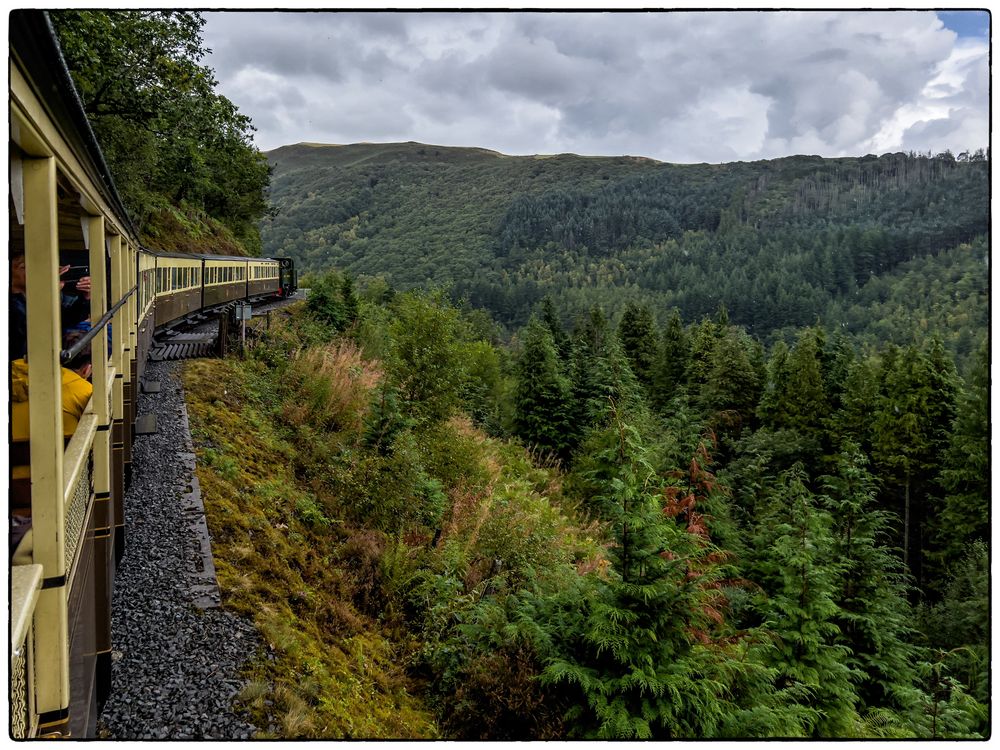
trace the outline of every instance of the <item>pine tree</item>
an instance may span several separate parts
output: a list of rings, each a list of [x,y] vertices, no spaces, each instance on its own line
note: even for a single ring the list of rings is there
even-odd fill
[[[697,395],[708,380],[708,375],[711,368],[711,357],[716,341],[722,335],[722,328],[707,318],[692,326],[687,336],[689,343],[689,354],[686,378],[689,392]]]
[[[879,377],[875,366],[870,360],[859,359],[849,364],[840,399],[840,407],[831,419],[831,436],[836,440],[856,443],[865,454],[871,454],[874,437],[873,424],[873,416],[879,397]]]
[[[824,386],[821,364],[821,341],[817,329],[806,329],[800,335],[795,345],[789,353],[781,374],[782,383],[775,390],[775,404],[771,424],[780,429],[788,429],[797,432],[800,457],[812,471],[818,469],[826,438],[826,423],[830,416],[830,409]]]
[[[944,441],[943,422],[953,411],[953,392],[947,377],[934,372],[934,366],[928,356],[911,346],[897,355],[890,347],[886,368],[882,373],[880,393],[875,406],[873,429],[873,456],[903,518],[903,558],[918,583],[922,585],[923,532],[930,501],[931,482],[937,474]]]
[[[359,311],[359,305],[357,297],[355,293],[353,280],[349,275],[345,274],[342,281],[340,289],[345,328],[350,326],[357,320]]]
[[[558,633],[556,650],[542,674],[542,683],[578,691],[579,696],[566,721],[584,738],[611,739],[713,738],[727,720],[725,674],[742,674],[754,669],[702,644],[697,633],[711,630],[719,617],[713,549],[702,534],[694,514],[664,514],[659,486],[638,433],[619,419],[615,410],[611,428],[614,439],[600,458],[605,493],[601,503],[607,510],[614,542],[609,551],[613,570],[601,580],[595,598],[581,603],[586,615],[577,632]]]
[[[887,545],[893,516],[876,508],[875,480],[866,468],[867,460],[855,445],[848,443],[836,459],[837,474],[823,478],[825,492],[824,503],[833,521],[833,558],[839,563],[834,596],[840,611],[835,620],[841,629],[837,642],[847,648],[846,664],[862,675],[857,692],[865,709],[889,709],[897,715],[909,714],[918,709],[921,697],[915,686],[918,678],[915,667],[919,655],[913,644],[913,614],[907,600],[907,583],[897,557]]]
[[[700,402],[705,409],[714,415],[714,423],[718,431],[728,436],[737,437],[742,429],[751,424],[761,387],[756,369],[751,362],[751,344],[748,336],[739,329],[730,326],[715,341],[709,357],[709,366],[700,395]]]
[[[549,329],[561,361],[567,362],[570,352],[570,339],[556,311],[552,298],[546,295],[541,302],[539,315],[542,323]]]
[[[960,559],[974,540],[989,540],[990,477],[989,466],[989,353],[988,340],[984,339],[978,351],[976,363],[968,388],[962,394],[948,444],[939,481],[945,492],[944,504],[936,530],[939,569],[946,567],[948,562]]]
[[[766,376],[758,406],[757,414],[759,418],[767,427],[778,429],[786,421],[782,411],[784,394],[787,390],[787,386],[789,374],[788,367],[789,348],[784,341],[779,340],[774,345],[767,363]]]

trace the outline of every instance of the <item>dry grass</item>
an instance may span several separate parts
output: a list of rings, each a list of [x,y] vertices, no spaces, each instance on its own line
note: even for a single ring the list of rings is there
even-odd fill
[[[321,505],[293,473],[297,450],[286,442],[267,415],[253,411],[244,389],[253,387],[254,374],[237,361],[204,360],[189,362],[185,369],[185,392],[198,461],[197,471],[202,490],[224,606],[254,619],[269,656],[260,655],[253,663],[240,699],[265,738],[357,739],[432,738],[438,734],[430,715],[408,690],[400,647],[383,635],[379,624],[354,608],[349,574],[335,564],[336,552],[344,535],[340,523],[310,523],[301,516],[301,508]],[[303,380],[336,374],[334,389],[316,405],[348,423],[347,412],[366,402],[381,373],[362,359],[355,348],[344,345],[301,357],[291,365]]]
[[[298,400],[286,404],[284,415],[289,423],[355,432],[360,431],[375,389],[383,378],[383,373],[375,363],[364,359],[359,349],[349,341],[343,340],[321,347],[300,352],[291,366],[289,376],[299,396]]]

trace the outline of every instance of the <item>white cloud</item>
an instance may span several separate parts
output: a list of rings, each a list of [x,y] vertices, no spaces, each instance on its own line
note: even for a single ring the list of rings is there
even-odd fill
[[[988,52],[985,40],[959,39],[930,12],[717,12],[567,13],[208,13],[205,34],[222,91],[258,124],[258,146],[266,149],[301,141],[415,140],[446,145],[477,145],[509,153],[633,154],[680,162],[767,158],[799,152],[835,156],[918,148],[964,150],[988,145]]]

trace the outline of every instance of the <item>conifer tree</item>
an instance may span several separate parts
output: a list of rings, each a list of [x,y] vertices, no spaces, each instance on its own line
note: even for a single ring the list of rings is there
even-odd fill
[[[713,626],[713,588],[708,585],[717,575],[710,560],[711,548],[702,536],[689,530],[689,518],[670,517],[663,513],[658,484],[637,431],[620,420],[615,410],[611,423],[615,438],[601,457],[601,475],[612,477],[606,481],[602,505],[607,509],[614,542],[609,552],[614,570],[600,582],[595,599],[581,603],[586,612],[579,631],[559,633],[556,651],[541,676],[544,684],[578,690],[577,704],[567,718],[583,738],[634,739],[706,738],[714,736],[725,719],[724,684],[720,679],[727,666],[737,672],[743,669],[738,663],[721,664],[711,650],[699,644],[693,633]]]
[[[557,313],[553,302],[550,296],[546,295],[541,301],[539,314],[541,322],[549,329],[561,361],[565,363],[569,359],[570,349],[570,339]]]
[[[716,341],[722,333],[722,328],[709,319],[705,318],[700,323],[693,325],[687,336],[689,343],[689,353],[687,373],[687,384],[691,393],[698,393],[708,380],[708,374],[711,368],[711,357]]]
[[[988,340],[984,339],[979,349],[969,385],[961,396],[939,479],[945,493],[943,508],[936,529],[939,562],[938,569],[942,568],[947,560],[959,560],[974,540],[989,540],[990,477],[989,464],[989,353]]]
[[[673,397],[678,393],[686,379],[689,356],[689,345],[678,308],[673,308],[663,332],[661,343],[653,374],[653,406],[662,411]]]
[[[839,564],[835,585],[835,600],[840,610],[835,619],[841,630],[837,642],[847,648],[846,663],[861,675],[857,692],[865,709],[887,709],[902,717],[919,709],[921,697],[916,687],[918,676],[915,670],[918,654],[913,644],[913,613],[907,601],[907,583],[898,558],[888,546],[890,526],[895,517],[876,507],[875,479],[866,468],[867,460],[855,445],[848,443],[836,459],[837,474],[823,478],[825,492],[824,503],[833,521],[833,557]]]
[[[832,437],[842,442],[849,441],[857,444],[864,453],[870,455],[874,438],[873,423],[873,416],[879,396],[879,378],[875,364],[868,359],[858,359],[849,364],[840,401],[840,409],[833,415],[831,426]]]
[[[856,359],[856,353],[847,336],[842,331],[837,331],[827,344],[822,355],[824,389],[829,400],[831,410],[835,412],[841,408],[843,396],[847,386],[846,382],[852,365]]]
[[[748,336],[736,327],[729,327],[717,338],[709,356],[709,368],[706,374],[706,380],[700,394],[700,402],[705,409],[715,415],[714,420],[717,427],[727,435],[737,437],[743,428],[750,425],[759,396],[761,386],[756,369],[751,362],[751,344]]]
[[[850,651],[840,643],[841,633],[836,620],[842,615],[836,601],[840,569],[833,559],[832,519],[805,485],[806,475],[799,466],[781,474],[769,494],[767,507],[759,518],[754,538],[755,558],[752,568],[755,581],[761,585],[767,596],[763,612],[766,627],[773,632],[776,647],[763,653],[767,663],[779,672],[778,686],[819,712],[812,730],[813,737],[851,736],[859,719],[855,706],[858,699],[852,684],[860,675],[846,663]]]
[[[554,343],[550,331],[539,319],[533,316],[522,332],[523,348],[516,365],[516,376],[514,402],[514,429],[516,434],[530,444],[565,457],[570,449],[570,385],[561,371]]]
[[[340,291],[345,324],[344,327],[348,327],[354,323],[357,319],[359,310],[359,303],[355,292],[353,279],[349,275],[345,274],[342,281]]]
[[[779,428],[784,421],[784,416],[782,412],[783,402],[783,397],[787,389],[788,377],[788,364],[789,348],[784,341],[779,340],[774,345],[767,363],[766,376],[757,410],[759,419],[769,428]]]
[[[903,519],[902,538],[903,558],[919,585],[922,581],[922,536],[932,479],[937,475],[938,462],[943,446],[942,422],[953,409],[953,392],[945,379],[934,373],[930,358],[911,345],[899,354],[888,348],[887,369],[882,372],[881,392],[875,406],[873,426],[873,456]]]
[[[648,391],[652,388],[656,362],[659,354],[653,317],[651,312],[647,306],[629,302],[626,307],[619,324],[617,333],[619,342],[633,373],[640,384]]]

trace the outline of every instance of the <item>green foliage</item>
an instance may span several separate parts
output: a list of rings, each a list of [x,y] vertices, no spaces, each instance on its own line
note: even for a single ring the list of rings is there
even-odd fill
[[[653,406],[662,411],[675,395],[686,380],[689,354],[688,341],[678,309],[674,307],[662,334],[662,343],[659,349],[659,356],[654,365],[653,374]]]
[[[729,323],[744,326],[769,344],[819,320],[829,330],[843,330],[863,344],[878,346],[890,341],[903,346],[938,334],[963,371],[988,323],[988,161],[961,161],[910,154],[830,159],[801,156],[759,162],[716,165],[674,165],[639,159],[572,156],[511,157],[485,151],[409,144],[358,144],[347,146],[286,146],[268,155],[276,167],[272,199],[282,213],[262,229],[268,253],[294,256],[303,267],[321,268],[333,264],[354,274],[382,275],[401,290],[425,284],[452,284],[456,298],[490,311],[507,327],[521,327],[547,297],[558,320],[570,321],[599,304],[617,322],[628,305],[646,306],[658,319],[675,306],[686,321],[713,315],[724,305]]]
[[[714,737],[725,718],[723,670],[711,649],[698,643],[694,635],[713,623],[712,584],[718,574],[710,558],[711,549],[697,529],[692,505],[684,507],[689,519],[686,527],[664,513],[655,477],[636,431],[618,420],[617,439],[599,458],[606,464],[599,480],[607,493],[599,502],[611,524],[613,544],[610,550],[613,569],[598,585],[593,598],[581,603],[584,619],[572,630],[553,635],[555,652],[541,676],[544,684],[572,689],[581,695],[567,717],[579,736],[608,739]]]
[[[764,605],[765,627],[774,633],[774,648],[765,655],[765,663],[778,670],[778,685],[808,699],[806,704],[818,710],[813,736],[849,736],[858,718],[856,708],[858,697],[851,684],[861,676],[848,660],[851,650],[841,642],[842,633],[837,624],[842,612],[837,603],[837,583],[844,562],[833,555],[832,519],[805,485],[806,477],[799,466],[780,475],[776,484],[769,492],[768,505],[758,517],[754,541],[755,579],[768,597]]]
[[[921,631],[926,634],[926,643],[942,654],[948,669],[958,683],[965,686],[976,700],[985,704],[990,698],[989,650],[990,638],[990,579],[989,550],[985,542],[977,541],[972,544],[966,554],[954,563],[949,575],[942,600],[932,606],[923,606],[920,611]]]
[[[619,324],[617,333],[619,341],[633,373],[640,384],[647,388],[652,388],[654,371],[659,352],[653,314],[647,306],[629,303],[626,307]]]
[[[481,314],[453,305],[442,292],[386,294],[386,285],[361,281],[355,323],[336,333],[354,286],[332,272],[309,282],[318,292],[261,333],[231,376],[198,378],[196,435],[208,494],[225,499],[213,520],[226,561],[219,566],[240,607],[255,613],[278,654],[280,689],[254,691],[254,712],[281,710],[283,736],[321,735],[320,717],[341,736],[353,736],[344,714],[362,716],[371,736],[435,734],[413,714],[393,725],[377,697],[364,710],[355,702],[373,674],[383,676],[376,692],[409,707],[417,696],[445,736],[456,739],[678,738],[950,738],[988,735],[989,569],[985,543],[964,561],[951,551],[977,534],[956,522],[953,536],[927,536],[947,515],[967,513],[960,493],[982,491],[974,471],[988,451],[983,422],[988,385],[984,369],[964,391],[940,344],[857,354],[850,342],[814,327],[774,343],[766,367],[760,342],[720,314],[684,329],[677,314],[663,332],[660,365],[676,362],[669,391],[654,366],[651,383],[640,383],[622,340],[645,323],[612,326],[599,305],[580,318],[563,354],[556,343],[562,321],[548,304],[517,333],[513,355],[500,345],[497,329]],[[908,466],[914,507],[909,566],[903,566],[901,525]],[[933,554],[933,587],[905,574]],[[276,558],[274,592],[254,576]],[[743,230],[729,218],[725,230],[736,242]],[[236,420],[251,435],[233,444]],[[935,495],[957,498],[936,511]],[[345,676],[341,656],[359,668]],[[914,612],[906,598],[925,597]]]
[[[915,687],[917,676],[913,670],[918,655],[914,646],[913,615],[907,601],[908,586],[897,557],[888,546],[892,515],[877,509],[874,477],[867,470],[865,457],[851,444],[846,452],[837,457],[837,475],[825,478],[826,496],[822,498],[833,520],[833,558],[841,562],[835,585],[835,598],[840,610],[836,618],[840,628],[839,642],[848,648],[846,663],[862,675],[857,688],[862,703],[870,709],[877,708],[912,714],[919,699]]]
[[[446,418],[459,403],[460,390],[464,377],[464,366],[460,344],[465,334],[458,310],[451,306],[440,292],[430,293],[412,292],[395,297],[392,304],[393,319],[388,328],[390,346],[386,362],[390,379],[405,401],[410,414],[419,424],[439,422]]]
[[[941,470],[939,481],[946,493],[937,531],[939,557],[945,560],[955,560],[963,554],[970,542],[989,538],[989,404],[989,343],[984,339],[979,349],[976,362],[968,388],[961,394]]]
[[[516,382],[514,396],[514,432],[529,444],[565,457],[571,447],[572,426],[570,419],[570,384],[562,373],[557,351],[549,329],[538,319],[532,318],[521,334],[522,350],[516,365]]]
[[[349,276],[331,270],[309,281],[307,300],[307,309],[319,320],[338,332],[345,330],[358,319],[359,304],[353,290],[353,283]]]
[[[253,125],[228,99],[216,93],[212,71],[198,62],[206,53],[200,33],[204,22],[200,13],[188,11],[58,11],[51,12],[66,62],[122,198],[139,227],[146,228],[154,214],[169,212],[171,206],[190,205],[225,225],[245,251],[240,254],[259,254],[261,245],[257,223],[268,211],[264,193],[270,178],[269,165],[252,143]]]

